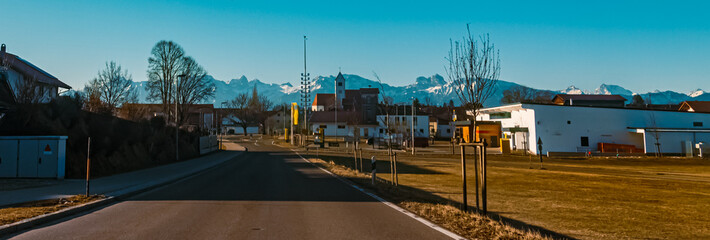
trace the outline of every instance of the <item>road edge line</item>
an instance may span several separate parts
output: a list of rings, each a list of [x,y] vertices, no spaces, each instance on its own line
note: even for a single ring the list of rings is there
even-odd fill
[[[393,203],[385,199],[380,197],[373,193],[363,188],[358,186],[351,181],[333,173],[328,170],[321,167],[312,162],[305,158],[299,153],[292,149],[290,150],[295,153],[302,159],[307,162],[332,176],[344,183],[377,200],[387,206],[414,219],[427,226],[453,239],[460,239],[462,240],[467,239],[438,225],[405,209],[400,207]]]

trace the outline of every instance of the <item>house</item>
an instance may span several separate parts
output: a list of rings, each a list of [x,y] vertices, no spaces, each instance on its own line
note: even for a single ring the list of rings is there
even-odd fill
[[[217,119],[215,116],[216,111],[212,104],[193,104],[188,107],[188,111],[182,127],[192,130],[197,129],[201,129],[210,131],[217,129]],[[145,104],[127,103],[117,110],[117,117],[134,121],[145,120],[149,120],[155,117],[164,117],[167,115],[163,110],[163,104]]]
[[[597,95],[575,94],[558,94],[553,97],[552,102],[558,105],[581,106],[611,107],[624,107],[626,99],[619,95]]]
[[[354,111],[338,111],[336,116],[336,111],[320,111],[318,112],[313,112],[309,121],[313,132],[318,132],[318,129],[323,129],[325,136],[332,137],[353,137],[358,136],[361,138],[368,138],[373,136],[377,128],[377,125],[371,124],[365,124],[358,121],[358,120],[362,114]]]
[[[325,93],[318,93],[314,98],[314,100],[312,104],[312,109],[310,109],[314,112],[319,111],[330,111],[334,109],[335,107],[335,94]]]
[[[481,109],[478,121],[500,122],[502,131],[510,140],[511,149],[523,150],[535,154],[545,154],[553,152],[637,152],[649,154],[658,152],[659,147],[661,153],[684,154],[693,154],[693,147],[697,142],[710,142],[710,114],[706,113],[612,107],[567,105],[547,104],[519,103],[503,106]],[[543,143],[541,153],[537,149],[536,144],[539,138]],[[614,146],[610,149],[603,145]]]
[[[709,113],[710,113],[710,101],[685,101],[683,102],[682,102],[678,110],[680,111],[687,112]]]
[[[378,125],[376,129],[375,137],[382,139],[391,138],[399,144],[411,138],[411,137],[429,139],[430,135],[429,124],[429,114],[422,112],[418,112],[412,117],[412,107],[404,105],[405,106],[393,106],[394,109],[389,109],[389,116],[381,110],[377,116]],[[414,130],[414,134],[412,134],[412,129]]]
[[[71,87],[35,65],[24,59],[16,55],[7,52],[6,44],[1,44],[0,49],[0,79],[0,92],[4,96],[0,98],[0,107],[16,103],[46,103],[59,96],[60,89],[71,89]]]

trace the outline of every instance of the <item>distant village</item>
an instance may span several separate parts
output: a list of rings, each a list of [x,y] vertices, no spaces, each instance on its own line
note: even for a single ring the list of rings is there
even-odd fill
[[[417,147],[425,147],[434,140],[461,142],[484,140],[492,147],[500,148],[503,153],[516,151],[532,154],[626,154],[666,154],[688,156],[697,156],[707,150],[710,140],[710,101],[687,101],[674,105],[661,105],[645,104],[635,101],[626,105],[627,99],[618,95],[558,94],[547,100],[522,99],[518,102],[490,108],[481,108],[474,119],[471,110],[461,106],[435,106],[420,104],[417,98],[407,103],[397,103],[387,102],[377,87],[350,89],[346,80],[341,73],[336,76],[334,93],[320,93],[315,95],[310,106],[298,106],[302,114],[306,114],[308,126],[294,125],[295,134],[313,135],[317,133],[347,142],[365,138],[373,146],[389,140],[402,149],[413,143]],[[264,113],[266,117],[260,122],[249,122],[246,127],[226,104],[217,107],[212,104],[190,104],[185,119],[180,127],[191,131],[200,130],[206,135],[241,134],[253,134],[288,135],[292,124],[290,107],[286,105],[275,106]],[[0,84],[0,120],[7,115],[16,103],[24,101],[29,97],[40,103],[47,103],[58,97],[61,90],[72,88],[27,60],[7,52],[4,44],[1,53],[5,76]],[[156,117],[168,117],[161,104],[128,103],[117,108],[115,116],[132,121],[149,120]],[[259,94],[255,87],[253,94]]]

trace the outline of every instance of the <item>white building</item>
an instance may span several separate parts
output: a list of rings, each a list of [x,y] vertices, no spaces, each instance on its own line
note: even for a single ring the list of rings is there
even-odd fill
[[[366,124],[360,123],[361,116],[359,112],[343,111],[337,112],[337,119],[334,111],[322,111],[318,112],[313,112],[310,119],[311,129],[314,133],[318,131],[319,128],[324,130],[324,136],[333,137],[355,137],[356,133],[356,128],[360,138],[368,138],[373,137],[377,127],[376,125]]]
[[[707,151],[710,146],[710,114],[689,112],[602,107],[572,106],[518,103],[504,106],[482,109],[478,119],[486,121],[500,121],[503,133],[511,137],[511,148],[526,150],[534,154],[538,153],[536,145],[538,137],[543,143],[542,155],[548,152],[578,152],[597,151],[598,143],[606,143],[632,145],[646,153],[656,153],[656,135],[660,146],[661,153],[683,153],[700,141],[706,143],[703,152]]]
[[[414,117],[411,115],[389,115],[389,126],[394,132],[403,134],[404,137],[409,137],[412,128],[414,128],[414,138],[429,138],[430,134],[429,127],[429,115],[415,115]],[[378,126],[377,129],[377,136],[383,137],[387,135],[386,130],[388,126],[387,121],[387,115],[377,115]],[[412,121],[414,121],[414,125],[412,127]]]

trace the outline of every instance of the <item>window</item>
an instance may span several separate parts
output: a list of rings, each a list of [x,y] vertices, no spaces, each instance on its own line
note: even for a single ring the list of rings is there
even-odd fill
[[[589,141],[588,137],[581,137],[581,146],[584,147],[588,147],[589,145]]]
[[[419,129],[420,133],[423,133],[423,129]]]
[[[345,127],[345,125],[338,125],[338,129],[344,129]]]
[[[343,86],[343,83],[342,82],[338,82],[338,86]]]
[[[448,133],[451,133],[451,129],[446,129],[447,134]]]
[[[489,116],[490,119],[507,119],[511,118],[511,113],[509,112],[500,112],[496,113],[491,113]]]
[[[328,128],[327,127],[327,125],[319,125],[319,128],[324,129]]]
[[[379,133],[382,134],[383,133],[383,129],[379,129]]]
[[[571,124],[571,121],[568,120],[567,123],[568,125]]]
[[[693,126],[696,127],[702,127],[703,126],[703,122],[693,122]]]

